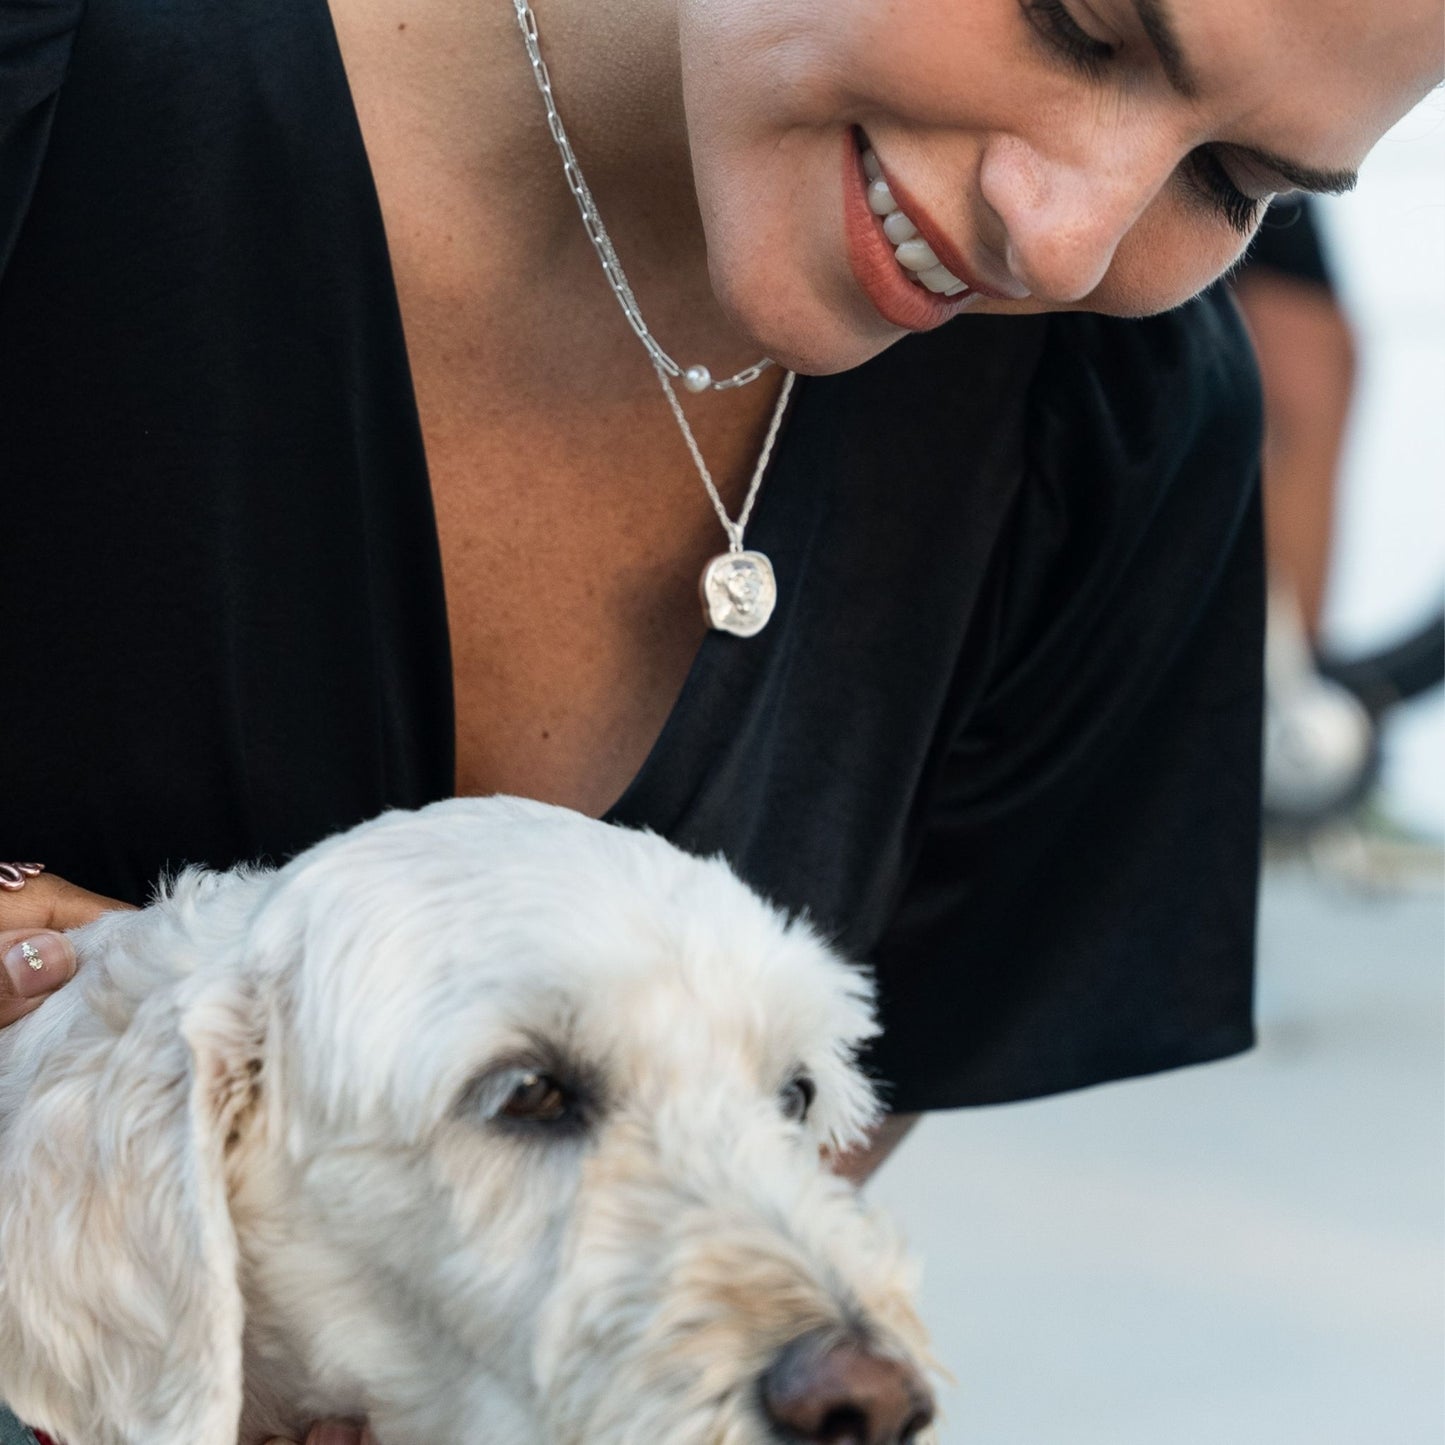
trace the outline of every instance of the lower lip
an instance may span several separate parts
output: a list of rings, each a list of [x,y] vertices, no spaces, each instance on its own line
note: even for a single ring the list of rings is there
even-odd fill
[[[851,130],[845,130],[844,187],[844,211],[845,233],[849,262],[854,278],[883,319],[894,326],[913,331],[929,331],[958,315],[975,293],[968,290],[946,299],[907,279],[882,228],[882,219],[875,215],[867,201],[867,179],[860,152]]]

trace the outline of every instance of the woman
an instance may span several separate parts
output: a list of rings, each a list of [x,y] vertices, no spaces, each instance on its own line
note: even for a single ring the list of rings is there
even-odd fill
[[[896,1111],[861,1177],[919,1110],[1037,1094],[1224,1055],[1248,1046],[1258,718],[1257,401],[1239,326],[1210,283],[1235,260],[1272,192],[1346,187],[1371,143],[1441,75],[1435,0],[1386,0],[1359,11],[1298,0],[787,0],[542,0],[534,17],[561,121],[632,291],[607,281],[564,175],[533,64],[510,0],[0,1],[0,367],[7,765],[0,857],[34,856],[101,898],[45,876],[0,900],[8,1021],[70,974],[65,928],[115,899],[139,902],[163,865],[286,856],[341,824],[455,791],[530,794],[726,852],[749,882],[814,916],[878,971],[887,1033],[874,1061]],[[696,602],[699,573],[728,541],[650,360],[616,303],[624,289],[669,357],[722,379],[773,358],[751,383],[683,399],[729,519],[754,500],[743,548],[771,558],[777,611],[755,637],[709,630]],[[788,370],[801,373],[759,491],[753,476]]]

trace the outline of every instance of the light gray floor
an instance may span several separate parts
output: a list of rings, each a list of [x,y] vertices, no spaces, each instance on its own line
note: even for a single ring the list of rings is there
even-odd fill
[[[1445,1440],[1445,1016],[1445,919],[1440,892],[1374,899],[1317,881],[1297,867],[1270,873],[1262,912],[1261,1047],[1242,1059],[1024,1105],[938,1116],[924,1123],[871,1189],[898,1216],[925,1263],[924,1312],[959,1386],[945,1392],[944,1445],[1436,1445]]]

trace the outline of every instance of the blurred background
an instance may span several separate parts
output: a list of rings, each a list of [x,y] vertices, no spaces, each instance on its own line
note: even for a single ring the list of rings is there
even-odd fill
[[[898,1217],[925,1263],[923,1308],[957,1386],[944,1392],[943,1445],[1431,1445],[1445,1440],[1445,695],[1438,686],[1397,707],[1330,694],[1330,658],[1346,664],[1414,632],[1445,603],[1445,100],[1437,94],[1380,143],[1353,195],[1323,202],[1316,216],[1353,348],[1352,401],[1340,448],[1328,568],[1315,599],[1272,608],[1275,702],[1309,692],[1318,706],[1298,725],[1273,723],[1279,778],[1260,909],[1259,1049],[1242,1059],[1020,1105],[929,1118],[869,1188]],[[1286,365],[1329,341],[1303,341],[1279,331]],[[1238,281],[1250,313],[1248,271]]]
[[[1445,96],[1437,93],[1385,138],[1368,164],[1356,194],[1326,201],[1320,208],[1325,237],[1336,259],[1338,290],[1357,337],[1359,363],[1355,401],[1341,465],[1336,532],[1324,611],[1324,637],[1342,652],[1362,652],[1404,631],[1445,600]],[[1383,802],[1387,813],[1437,839],[1445,832],[1445,692],[1438,688],[1391,718],[1384,749]]]

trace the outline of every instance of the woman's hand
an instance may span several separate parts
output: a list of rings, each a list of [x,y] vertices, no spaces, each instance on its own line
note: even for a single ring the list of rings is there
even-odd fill
[[[90,892],[50,874],[40,874],[15,891],[0,891],[0,1029],[37,1008],[46,996],[70,980],[77,968],[74,947],[60,930],[75,928],[92,921],[104,912],[130,906]]]

